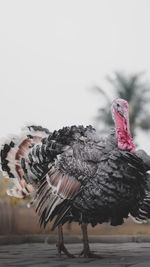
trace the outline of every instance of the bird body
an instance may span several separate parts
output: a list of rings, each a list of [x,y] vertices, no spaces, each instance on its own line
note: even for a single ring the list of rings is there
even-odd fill
[[[90,223],[94,226],[98,223],[109,222],[113,225],[118,225],[123,223],[123,219],[128,217],[128,214],[137,208],[145,193],[146,183],[148,175],[147,172],[147,166],[142,159],[126,150],[120,150],[118,147],[116,132],[113,130],[106,138],[101,138],[92,126],[82,127],[84,126],[71,126],[46,134],[43,139],[38,140],[38,143],[35,142],[27,148],[26,153],[20,152],[22,159],[16,164],[23,176],[19,179],[24,180],[27,186],[32,186],[35,191],[35,196],[34,201],[37,207],[37,211],[41,217],[41,222],[45,225],[56,216],[56,220],[55,227],[60,222],[72,221],[73,220],[80,222]],[[23,144],[27,143],[28,138],[33,141],[32,132],[23,140]],[[1,158],[3,169],[5,160]],[[10,154],[10,158],[12,158],[11,153],[14,147],[11,147]],[[5,147],[4,145],[1,154],[4,154]],[[12,163],[8,162],[8,166],[12,166]],[[16,154],[19,154],[15,147]],[[18,148],[22,149],[21,144]],[[9,158],[7,154],[7,162]],[[41,186],[43,191],[41,192]],[[22,196],[24,197],[25,193]]]
[[[37,202],[40,203],[37,208],[41,217],[41,221],[45,224],[56,216],[56,220],[53,228],[59,224],[57,223],[75,220],[79,222],[90,223],[94,226],[98,223],[109,222],[113,225],[118,225],[123,223],[123,218],[127,218],[129,213],[137,209],[140,202],[145,197],[146,182],[148,177],[147,168],[142,159],[141,159],[134,154],[127,151],[122,151],[118,148],[116,136],[114,132],[104,139],[101,139],[92,128],[86,132],[85,136],[81,136],[72,142],[71,148],[70,145],[67,150],[60,154],[45,177],[40,182],[42,189],[46,196],[42,201],[43,195],[40,194],[40,185],[37,194]],[[49,201],[46,207],[45,203],[52,195],[55,200],[49,207]]]
[[[149,157],[144,151],[136,151],[130,132],[129,126],[128,105],[126,101],[121,99],[115,99],[112,104],[112,112],[115,123],[115,129],[107,136],[103,138],[98,134],[92,126],[77,126],[65,127],[57,131],[51,132],[41,127],[29,127],[30,134],[24,136],[20,144],[20,137],[2,145],[1,154],[1,160],[2,170],[7,172],[10,177],[16,176],[18,183],[15,188],[9,191],[10,195],[23,197],[27,194],[34,193],[33,203],[35,204],[35,208],[40,217],[40,223],[45,226],[50,221],[54,219],[53,228],[68,221],[76,221],[80,223],[88,224],[89,222],[93,227],[98,223],[109,222],[114,226],[122,224],[124,220],[130,214],[135,218],[139,217],[143,203],[149,201],[149,176],[150,164]]]

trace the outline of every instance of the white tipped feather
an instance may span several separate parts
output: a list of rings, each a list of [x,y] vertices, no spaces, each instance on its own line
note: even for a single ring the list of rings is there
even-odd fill
[[[24,126],[20,135],[9,135],[6,139],[2,138],[0,141],[0,149],[3,150],[6,144],[9,146],[8,149],[5,150],[6,156],[3,156],[3,162],[0,155],[0,167],[2,171],[3,175],[7,176],[6,177],[13,178],[14,183],[14,187],[10,189],[7,190],[7,194],[18,198],[23,198],[35,190],[31,184],[27,184],[25,180],[24,179],[24,172],[22,168],[21,161],[22,157],[28,160],[28,155],[31,145],[37,143],[35,144],[40,143],[41,139],[47,137],[49,133],[46,133],[44,129],[40,131],[40,127],[39,126],[33,126],[34,124],[28,126]],[[32,178],[33,174],[29,168],[28,173]],[[4,163],[4,167],[5,171],[2,170],[3,166]],[[6,167],[8,167],[8,172],[6,171]],[[14,145],[11,143],[12,141]],[[11,176],[12,173],[12,177]]]

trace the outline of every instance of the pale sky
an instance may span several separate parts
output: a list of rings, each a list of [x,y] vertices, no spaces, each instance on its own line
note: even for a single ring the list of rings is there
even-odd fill
[[[150,81],[150,0],[47,0],[0,0],[0,124],[1,128],[0,133],[0,137],[5,136],[10,133],[18,133],[21,126],[28,122],[40,124],[52,130],[60,128],[67,125],[92,124],[97,110],[101,103],[100,98],[89,89],[94,85],[103,85],[107,89],[104,79],[106,74],[110,74],[116,70],[120,70],[131,72],[146,71]],[[141,146],[150,152],[150,147],[149,136],[140,134],[138,138]]]

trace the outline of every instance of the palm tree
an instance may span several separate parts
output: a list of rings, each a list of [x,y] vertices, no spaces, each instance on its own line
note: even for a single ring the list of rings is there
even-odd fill
[[[132,136],[135,136],[137,128],[144,130],[150,129],[150,111],[148,111],[148,104],[150,104],[150,85],[142,80],[143,73],[127,75],[123,73],[119,72],[115,72],[113,77],[109,76],[106,77],[107,82],[111,83],[113,97],[111,98],[101,87],[96,87],[96,89],[99,94],[103,99],[106,104],[98,109],[98,114],[96,118],[96,122],[101,122],[102,127],[100,128],[100,132],[107,132],[110,127],[114,125],[112,119],[110,107],[113,98],[117,97],[122,98],[128,101],[129,105],[130,125]]]

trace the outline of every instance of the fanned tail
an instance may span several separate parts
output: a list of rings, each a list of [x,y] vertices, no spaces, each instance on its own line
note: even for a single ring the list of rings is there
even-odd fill
[[[14,187],[10,189],[7,190],[7,194],[18,198],[23,198],[26,196],[30,195],[31,192],[34,191],[34,182],[33,184],[29,182],[24,178],[27,176],[31,177],[34,175],[29,169],[25,171],[23,168],[23,164],[22,160],[27,158],[30,150],[34,145],[40,143],[42,139],[49,136],[50,132],[45,128],[40,127],[42,126],[38,126],[30,125],[32,126],[28,126],[24,127],[20,135],[16,136],[12,136],[1,142],[0,156],[0,160],[1,168],[3,175],[13,179],[14,183]],[[32,180],[31,178],[30,181]]]

